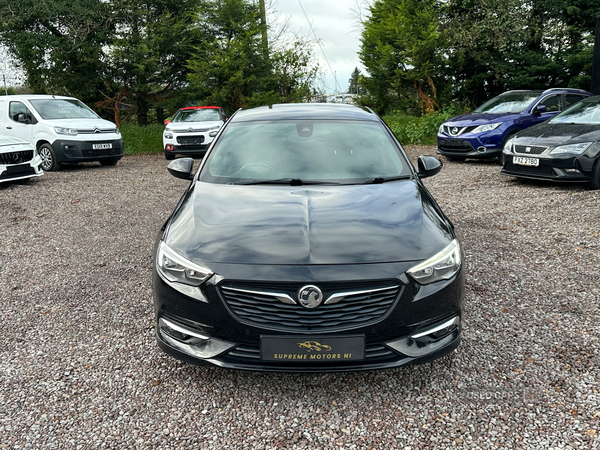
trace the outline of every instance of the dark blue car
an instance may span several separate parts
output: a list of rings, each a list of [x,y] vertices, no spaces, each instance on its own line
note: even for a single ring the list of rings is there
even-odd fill
[[[586,91],[577,89],[552,88],[544,91],[530,90],[508,91],[488,101],[471,113],[451,118],[440,126],[437,137],[438,153],[453,161],[463,161],[467,158],[488,158],[501,157],[503,147],[510,137],[519,131],[545,121],[551,118],[571,105],[593,94]]]

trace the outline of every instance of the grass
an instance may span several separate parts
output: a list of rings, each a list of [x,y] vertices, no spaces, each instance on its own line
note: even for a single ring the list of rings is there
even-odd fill
[[[382,117],[402,144],[410,145],[414,144],[431,145],[435,145],[438,130],[441,124],[452,117],[464,113],[459,108],[454,107],[419,116],[412,116],[400,111],[394,111]]]
[[[120,129],[124,143],[124,154],[129,155],[144,153],[157,153],[163,151],[162,140],[162,136],[165,126],[158,124],[152,124],[144,127],[133,124],[122,124]]]

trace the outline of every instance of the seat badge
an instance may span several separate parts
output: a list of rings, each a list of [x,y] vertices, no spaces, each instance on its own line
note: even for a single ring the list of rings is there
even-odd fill
[[[309,309],[313,309],[320,305],[323,299],[323,295],[321,290],[317,287],[313,285],[308,285],[301,288],[298,292],[298,300],[302,306]]]

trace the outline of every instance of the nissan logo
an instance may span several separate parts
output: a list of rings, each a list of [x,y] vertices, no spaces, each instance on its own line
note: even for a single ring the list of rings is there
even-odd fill
[[[454,128],[450,128],[452,129],[450,130],[452,135],[457,135],[459,131],[460,130],[456,127],[452,127]]]
[[[298,292],[298,298],[299,302],[302,306],[306,308],[311,309],[315,308],[320,305],[323,299],[323,295],[320,289],[313,285],[308,285],[301,288]]]

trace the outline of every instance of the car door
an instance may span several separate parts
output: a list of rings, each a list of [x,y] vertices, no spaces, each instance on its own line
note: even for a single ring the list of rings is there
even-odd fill
[[[560,94],[551,94],[542,98],[532,109],[533,124],[537,124],[545,121],[551,118],[563,110],[562,95]],[[533,113],[538,106],[546,106],[546,111],[540,114],[533,114]]]
[[[10,101],[8,105],[8,113],[5,117],[4,130],[4,134],[8,136],[20,139],[33,144],[33,133],[34,125],[38,122],[28,107],[22,101]]]

